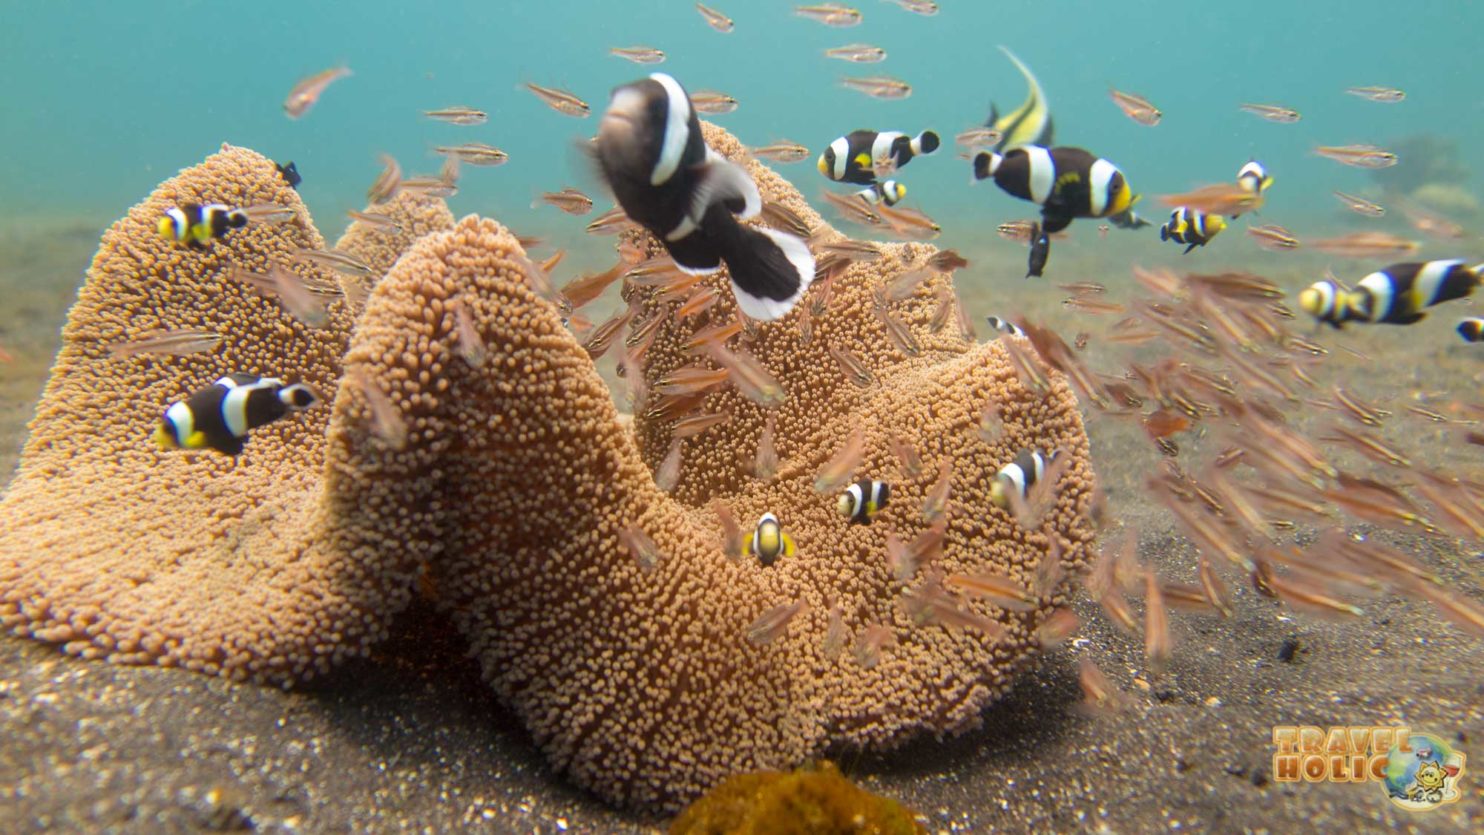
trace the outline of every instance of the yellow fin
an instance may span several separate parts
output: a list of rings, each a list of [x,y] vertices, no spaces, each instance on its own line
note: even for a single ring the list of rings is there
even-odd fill
[[[792,557],[795,552],[795,546],[792,539],[787,533],[780,530],[779,534],[781,538],[783,547],[781,552],[783,557]]]
[[[199,449],[207,447],[207,438],[203,432],[197,431],[188,436],[183,443],[183,447],[190,449]]]

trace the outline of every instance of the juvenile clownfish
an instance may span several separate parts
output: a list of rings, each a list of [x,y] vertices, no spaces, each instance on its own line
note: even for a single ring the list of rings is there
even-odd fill
[[[1461,338],[1470,343],[1476,343],[1484,341],[1484,318],[1470,317],[1460,321],[1456,329]]]
[[[319,402],[317,394],[306,384],[285,385],[282,380],[235,372],[220,379],[210,386],[168,407],[153,437],[161,449],[211,449],[233,456],[241,453],[250,431],[279,419],[290,412],[311,408]]]
[[[766,227],[745,227],[737,221],[759,214],[763,203],[757,185],[742,167],[726,160],[705,146],[695,108],[683,87],[671,76],[657,72],[647,78],[614,89],[593,147],[600,170],[625,214],[660,239],[679,268],[691,274],[715,273],[725,261],[738,307],[748,318],[770,322],[786,315],[801,298],[815,275],[814,259],[803,239]]]
[[[904,198],[907,192],[907,187],[895,180],[887,180],[856,192],[856,196],[874,205],[883,203],[887,206],[894,206]]]
[[[1239,187],[1255,197],[1261,197],[1272,184],[1274,180],[1262,163],[1254,159],[1242,166],[1236,176],[1236,182]],[[1239,213],[1231,215],[1233,219],[1241,215]]]
[[[1321,280],[1312,284],[1299,293],[1298,300],[1300,308],[1320,322],[1337,329],[1352,318],[1349,308],[1349,291],[1330,280]]]
[[[233,209],[221,204],[207,204],[187,203],[182,206],[170,208],[157,222],[157,231],[161,236],[173,240],[178,244],[195,249],[203,249],[212,239],[224,237],[229,230],[244,227],[249,221],[248,215],[240,209]]]
[[[993,315],[986,317],[988,323],[992,329],[1001,334],[1016,336],[1025,336],[1024,331],[1017,325],[1007,319]]]
[[[915,137],[896,131],[879,132],[862,129],[834,139],[817,160],[817,167],[821,174],[834,181],[866,185],[878,183],[876,168],[883,160],[897,168],[904,166],[916,156],[932,154],[940,145],[940,137],[932,130],[924,131]]]
[[[979,152],[973,159],[974,180],[992,179],[1005,193],[1041,205],[1042,220],[1038,229],[1033,230],[1028,277],[1041,275],[1049,253],[1049,235],[1063,230],[1076,218],[1105,217],[1136,222],[1130,210],[1137,199],[1122,172],[1112,163],[1080,148],[1062,147],[1023,146],[1003,153]]]
[[[1056,457],[1055,451],[1048,457],[1037,451],[1021,450],[1012,462],[1005,465],[999,470],[991,487],[990,496],[991,502],[1002,509],[1009,509],[1011,492],[1024,500],[1032,487],[1044,476],[1046,468]]]
[[[302,178],[297,170],[296,165],[292,160],[288,162],[280,164],[274,164],[277,170],[289,186],[296,189],[298,185],[302,182]]]
[[[765,566],[770,566],[780,557],[792,557],[795,552],[795,546],[788,534],[784,532],[777,517],[771,513],[766,513],[759,519],[752,536],[744,542],[743,557],[754,556]]]
[[[1179,207],[1172,212],[1169,221],[1160,228],[1161,240],[1171,240],[1187,246],[1184,252],[1187,254],[1197,247],[1206,245],[1209,241],[1226,228],[1226,221],[1219,215],[1211,215],[1185,207]]]
[[[852,524],[869,525],[880,511],[886,507],[890,498],[890,484],[876,480],[864,479],[850,485],[840,496],[837,505],[838,512]]]

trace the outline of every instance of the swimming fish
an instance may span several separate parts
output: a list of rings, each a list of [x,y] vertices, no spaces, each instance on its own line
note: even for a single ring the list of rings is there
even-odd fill
[[[878,99],[904,99],[912,95],[912,86],[906,82],[890,76],[870,76],[866,77],[845,77],[841,79],[842,86]]]
[[[794,163],[806,159],[810,152],[806,146],[787,140],[780,140],[771,144],[751,149],[753,155],[763,159],[781,163]]]
[[[744,227],[736,221],[758,215],[762,201],[757,186],[744,169],[706,148],[694,107],[681,84],[669,75],[659,73],[615,89],[601,123],[596,143],[596,159],[623,212],[662,240],[678,267],[687,272],[706,275],[726,263],[739,309],[751,319],[769,321],[783,317],[798,301],[814,278],[815,262],[803,239],[766,227]]]
[[[1484,341],[1484,318],[1474,317],[1469,317],[1460,321],[1455,329],[1465,341],[1473,343]]]
[[[903,9],[924,16],[933,16],[939,13],[939,5],[933,0],[888,0]]]
[[[999,470],[991,487],[990,494],[991,502],[1002,509],[1008,510],[1011,502],[1009,494],[1013,492],[1021,499],[1025,499],[1030,489],[1044,476],[1047,466],[1057,457],[1055,451],[1048,457],[1037,451],[1022,449],[1011,462],[1005,465]]]
[[[174,240],[178,244],[194,249],[203,249],[212,239],[224,237],[229,230],[244,227],[249,221],[248,215],[240,209],[233,209],[221,204],[207,204],[187,203],[182,206],[169,208],[157,223],[157,231],[163,237]]]
[[[886,59],[887,53],[883,48],[867,44],[850,44],[844,46],[824,49],[824,53],[826,57],[838,59],[856,63],[878,63]]]
[[[1398,103],[1406,98],[1406,93],[1400,89],[1377,86],[1362,86],[1347,88],[1345,93],[1372,101],[1384,103]]]
[[[1011,195],[1041,205],[1042,221],[1031,241],[1028,277],[1041,275],[1049,253],[1049,235],[1065,229],[1076,217],[1114,217],[1128,213],[1136,199],[1125,177],[1114,164],[1081,148],[1069,147],[1048,148],[1029,144],[1003,153],[979,152],[973,159],[974,180],[993,179],[1002,190]]]
[[[463,163],[479,166],[496,166],[507,162],[509,158],[507,153],[500,149],[485,143],[477,142],[469,142],[454,146],[438,146],[434,149],[437,154],[456,159]]]
[[[852,484],[839,496],[837,507],[840,515],[846,518],[850,524],[869,525],[880,511],[886,507],[890,498],[890,485],[878,480],[863,479]]]
[[[734,21],[722,13],[697,2],[695,6],[709,27],[723,33],[731,33],[734,29]]]
[[[1250,190],[1241,183],[1216,183],[1198,188],[1189,192],[1173,195],[1162,195],[1158,200],[1171,208],[1185,207],[1209,213],[1236,216],[1249,211],[1260,209],[1264,201],[1261,194]]]
[[[467,106],[453,106],[434,110],[424,111],[424,115],[432,119],[456,125],[464,126],[484,124],[488,118],[487,113]]]
[[[889,207],[894,206],[904,198],[907,191],[907,187],[895,180],[887,180],[868,187],[857,192],[855,194],[873,205],[878,204],[884,204]]]
[[[1162,118],[1162,112],[1147,99],[1139,95],[1123,92],[1110,87],[1109,91],[1110,97],[1119,108],[1132,120],[1142,125],[1149,126],[1156,126]]]
[[[185,400],[172,404],[165,412],[153,438],[160,448],[211,449],[230,455],[240,454],[250,431],[277,420],[290,412],[307,409],[319,402],[319,396],[306,384],[285,385],[282,380],[249,374],[235,373],[221,378],[209,387],[196,392]]]
[[[759,520],[751,537],[743,542],[743,557],[754,556],[765,566],[770,566],[780,557],[792,557],[795,552],[795,546],[790,536],[783,530],[777,517],[771,513],[764,513]]]
[[[614,47],[609,50],[612,55],[640,64],[655,64],[665,62],[667,55],[661,50],[656,48],[643,46],[635,46],[633,47]]]
[[[333,82],[353,74],[347,67],[341,66],[326,70],[303,79],[296,83],[283,103],[283,109],[290,119],[300,119],[311,109],[325,89]]]
[[[986,317],[987,321],[991,328],[999,333],[1014,336],[1025,336],[1024,332],[1019,326],[1007,319],[993,315]]]
[[[1317,281],[1299,294],[1299,307],[1317,320],[1337,328],[1350,321],[1407,325],[1422,320],[1426,314],[1423,309],[1443,302],[1467,297],[1478,287],[1484,264],[1469,267],[1460,259],[1395,264],[1364,276],[1353,290],[1347,290],[1328,280]]]
[[[1385,215],[1385,208],[1375,203],[1360,197],[1336,190],[1332,192],[1335,197],[1351,211],[1369,217],[1381,217]]]
[[[1326,238],[1309,240],[1309,246],[1317,251],[1341,257],[1370,258],[1408,255],[1420,249],[1420,244],[1416,241],[1403,238],[1387,232],[1370,230]]]
[[[1161,240],[1173,240],[1181,244],[1187,244],[1185,251],[1186,255],[1198,246],[1204,246],[1226,227],[1226,221],[1219,215],[1210,215],[1183,207],[1173,210],[1169,221],[1160,228]]]
[[[956,144],[968,151],[973,151],[981,149],[993,149],[1001,139],[1000,131],[992,127],[981,126],[966,130],[958,134],[955,138]],[[964,158],[969,158],[966,154]]]
[[[275,167],[285,181],[292,188],[296,188],[302,182],[302,178],[292,160],[285,163],[276,163]]]
[[[889,166],[894,170],[904,166],[916,156],[932,154],[940,145],[939,135],[928,129],[914,137],[898,131],[875,131],[862,129],[853,131],[832,141],[818,159],[817,166],[821,174],[834,181],[866,185],[878,183],[877,168]]]
[[[527,82],[523,86],[534,94],[550,107],[560,113],[579,118],[584,118],[588,116],[591,110],[587,103],[570,92],[557,88],[548,88]]]
[[[1053,141],[1053,125],[1049,107],[1039,82],[1027,66],[1004,46],[999,49],[1011,60],[1024,77],[1028,86],[1027,98],[1020,106],[1001,117],[992,102],[985,126],[998,131],[1000,138],[991,150],[1004,151],[1026,145],[1050,146]]]
[[[108,345],[108,349],[112,357],[130,357],[140,354],[153,354],[183,356],[215,350],[223,340],[221,334],[212,331],[188,329],[167,329],[151,331],[133,340]]]
[[[1378,169],[1391,167],[1397,164],[1398,158],[1396,154],[1373,145],[1362,144],[1343,146],[1320,146],[1314,150],[1319,155],[1349,166],[1370,169]]]
[[[593,200],[578,189],[568,186],[557,192],[549,192],[541,194],[539,201],[553,206],[568,214],[575,216],[582,216],[590,213],[593,207]]]
[[[1301,245],[1299,240],[1295,237],[1285,227],[1271,224],[1247,228],[1247,234],[1254,239],[1259,246],[1270,251],[1279,251],[1295,249]]]
[[[1349,290],[1328,279],[1315,282],[1300,292],[1298,299],[1299,307],[1318,321],[1338,329],[1346,322],[1351,320],[1351,312],[1349,308]]]
[[[860,24],[863,16],[859,10],[834,3],[824,3],[810,6],[795,6],[796,15],[833,27],[850,27]]]
[[[1251,113],[1271,122],[1282,123],[1293,123],[1301,120],[1301,113],[1291,108],[1279,105],[1257,104],[1245,103],[1239,106],[1240,110]]]
[[[1238,186],[1255,197],[1261,197],[1272,184],[1274,180],[1262,163],[1253,159],[1241,167],[1237,173],[1235,180]]]

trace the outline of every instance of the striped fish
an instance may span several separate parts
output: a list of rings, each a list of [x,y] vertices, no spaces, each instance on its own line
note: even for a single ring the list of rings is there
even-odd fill
[[[877,480],[863,479],[851,485],[840,495],[837,506],[840,515],[846,518],[850,524],[870,524],[881,510],[886,507],[890,497],[890,487],[887,483]]]
[[[1048,457],[1038,451],[1021,450],[1013,461],[1002,467],[997,474],[994,483],[991,487],[990,498],[993,504],[1003,509],[1009,509],[1010,504],[1009,494],[1013,492],[1023,501],[1030,490],[1044,475],[1047,467],[1056,457],[1055,451]]]
[[[235,372],[218,380],[213,384],[168,407],[155,433],[155,440],[161,449],[211,449],[230,455],[240,455],[250,431],[279,419],[291,411],[299,411],[310,408],[319,402],[319,396],[305,384],[286,385],[282,380]]]

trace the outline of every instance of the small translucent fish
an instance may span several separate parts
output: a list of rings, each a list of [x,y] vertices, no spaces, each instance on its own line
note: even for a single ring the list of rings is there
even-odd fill
[[[1022,387],[1039,396],[1049,391],[1050,384],[1042,371],[1039,361],[1028,353],[1014,340],[1000,339],[997,344],[1002,345]]]
[[[1164,204],[1172,208],[1182,207],[1213,215],[1235,215],[1255,211],[1261,208],[1263,200],[1260,192],[1253,192],[1233,182],[1208,185],[1187,193],[1161,196],[1159,200]]]
[[[956,135],[955,140],[956,144],[970,152],[982,149],[992,149],[998,144],[1001,138],[1001,132],[994,127],[978,126],[964,131]]]
[[[1322,491],[1323,496],[1357,518],[1383,525],[1397,524],[1432,529],[1432,523],[1423,516],[1412,500],[1398,490],[1373,480],[1339,473],[1335,487]]]
[[[1384,419],[1390,416],[1391,412],[1381,409],[1362,400],[1337,385],[1333,390],[1336,404],[1342,408],[1351,418],[1362,424],[1373,427],[1380,427]]]
[[[925,521],[932,524],[942,518],[947,509],[952,483],[952,467],[950,461],[944,460],[939,465],[937,478],[927,490],[925,494],[922,506],[922,511]]]
[[[458,155],[446,155],[437,178],[441,185],[456,191],[456,187],[464,160]],[[486,159],[484,164],[499,164],[490,160],[498,158],[503,153],[491,146],[482,146],[488,149],[487,153],[492,152]]]
[[[740,322],[732,321],[712,326],[694,333],[684,346],[688,351],[706,350],[710,345],[723,346],[725,342],[735,336],[742,331],[743,327]]]
[[[760,219],[768,226],[794,234],[806,240],[812,237],[813,230],[808,221],[786,206],[766,200],[760,213]]]
[[[883,254],[877,245],[869,242],[843,239],[838,241],[821,244],[817,247],[817,252],[828,253],[838,255],[850,261],[873,262],[879,260]]]
[[[941,233],[941,226],[922,211],[906,207],[892,207],[882,203],[875,208],[878,214],[895,235],[910,240],[931,240]]]
[[[630,220],[620,207],[615,207],[600,215],[587,225],[586,230],[588,234],[601,235],[615,235],[628,230],[637,228],[637,224]]]
[[[686,319],[704,312],[716,304],[720,297],[712,287],[701,287],[690,295],[675,311],[674,316],[678,319]]]
[[[1263,249],[1280,252],[1295,249],[1301,245],[1299,240],[1285,228],[1277,225],[1270,224],[1250,227],[1246,230],[1248,235]]]
[[[766,145],[751,149],[753,155],[762,159],[782,163],[794,163],[807,159],[811,154],[810,150],[805,146],[790,140],[784,139]]]
[[[725,504],[718,500],[713,503],[713,509],[718,519],[722,534],[722,550],[727,559],[735,562],[741,559],[743,552],[743,534],[734,514]]]
[[[904,99],[912,95],[912,87],[906,82],[890,76],[871,76],[867,77],[845,77],[841,79],[842,86],[878,99]]]
[[[706,349],[713,359],[728,370],[733,384],[743,396],[764,408],[775,408],[782,405],[786,399],[786,393],[781,384],[763,365],[755,356],[739,350],[734,352],[720,345],[711,345]]]
[[[865,449],[865,437],[862,428],[856,427],[829,461],[818,470],[813,485],[816,492],[825,495],[832,495],[839,492],[854,479],[854,473],[863,460]]]
[[[867,44],[858,43],[823,50],[826,57],[857,63],[877,63],[886,59],[887,53],[883,48]]]
[[[1061,608],[1052,612],[1037,630],[1036,635],[1037,639],[1043,648],[1050,649],[1065,643],[1081,626],[1081,621],[1071,609]]]
[[[1430,584],[1418,585],[1417,592],[1428,600],[1447,618],[1463,630],[1476,637],[1484,636],[1484,607],[1462,596]]]
[[[312,108],[326,88],[332,83],[353,73],[346,67],[342,66],[329,69],[303,79],[294,85],[283,104],[284,112],[292,119],[301,118]]]
[[[1097,228],[1100,240],[1106,240],[1110,230],[1110,226],[1107,224],[1100,224]]]
[[[600,358],[608,351],[618,333],[628,322],[631,314],[627,311],[622,311],[595,327],[582,344],[584,349],[593,360]]]
[[[988,443],[996,443],[1004,434],[1004,422],[998,403],[990,402],[982,409],[980,420],[976,432],[982,440]]]
[[[728,422],[731,418],[730,414],[724,412],[695,414],[679,419],[672,427],[672,437],[682,439],[696,436],[715,426]]]
[[[826,629],[822,644],[822,650],[825,657],[831,660],[837,660],[844,648],[847,638],[847,634],[839,604],[835,603],[829,610]]]
[[[708,25],[717,31],[728,34],[734,30],[734,24],[733,20],[715,9],[710,8],[700,3],[695,3],[696,8]]]
[[[275,203],[265,203],[244,207],[241,211],[247,216],[250,223],[258,224],[273,225],[286,222],[295,218],[297,214],[296,209]]]
[[[1023,612],[1035,610],[1039,602],[1021,583],[1000,574],[980,573],[976,574],[950,574],[944,581],[946,585],[973,597],[983,598],[1000,607],[1010,611]]]
[[[700,90],[690,94],[692,104],[696,112],[710,114],[725,114],[733,112],[738,109],[739,104],[738,100],[727,94],[712,90]]]
[[[906,544],[895,533],[889,533],[886,538],[884,545],[886,556],[887,565],[895,581],[903,583],[910,582],[917,572],[918,564],[913,554]]]
[[[777,473],[779,465],[779,457],[775,446],[776,418],[776,413],[770,412],[767,417],[764,428],[759,438],[754,464],[754,475],[759,479],[765,481],[771,480]]]
[[[352,255],[334,250],[313,250],[301,249],[293,255],[294,260],[315,265],[357,277],[370,277],[375,275],[374,270],[363,261]]]
[[[833,27],[852,27],[861,23],[863,16],[859,10],[836,3],[821,3],[823,4],[795,6],[796,15]]]
[[[573,187],[566,187],[556,192],[548,192],[541,194],[539,201],[555,207],[569,215],[578,216],[583,216],[591,212],[593,205],[593,201],[581,191]]]
[[[1029,244],[1036,232],[1038,225],[1037,221],[1025,220],[1015,220],[1002,223],[997,226],[997,232],[1003,239],[1022,244]]]
[[[458,190],[456,186],[449,183],[444,177],[422,176],[403,178],[400,190],[427,197],[445,198],[455,195]]]
[[[970,262],[953,249],[944,249],[936,252],[927,259],[927,265],[934,270],[945,273],[951,273],[959,269],[968,267]]]
[[[636,561],[641,570],[647,573],[653,571],[662,560],[662,553],[656,543],[641,529],[635,525],[628,525],[619,532],[618,537],[623,546],[627,548]]]
[[[1350,95],[1381,103],[1397,103],[1403,101],[1406,97],[1406,93],[1400,89],[1378,86],[1360,86],[1347,88],[1345,92]]]
[[[538,97],[549,107],[565,115],[580,118],[586,118],[590,113],[590,108],[587,103],[570,92],[557,88],[550,88],[526,82],[523,86]]]
[[[370,421],[369,428],[372,435],[388,448],[398,451],[405,449],[408,439],[408,426],[400,411],[389,396],[361,369],[353,369],[345,375],[345,380],[365,398]]]
[[[934,571],[928,577],[920,587],[903,592],[903,603],[908,615],[919,625],[937,624],[956,629],[973,629],[983,633],[993,639],[998,639],[1004,632],[1004,626],[995,620],[960,607],[956,598],[943,589]]]
[[[860,388],[867,388],[874,384],[875,376],[858,357],[847,349],[829,346],[829,352],[839,365],[846,378]]]
[[[1105,675],[1091,660],[1084,656],[1079,659],[1079,685],[1083,694],[1083,702],[1079,705],[1082,710],[1095,717],[1109,717],[1122,711],[1128,706],[1129,700],[1126,694],[1116,688]]]
[[[1172,644],[1168,626],[1168,615],[1164,602],[1162,588],[1153,570],[1149,568],[1146,572],[1145,601],[1145,656],[1148,667],[1152,675],[1161,675],[1169,665]]]
[[[110,355],[117,358],[130,357],[142,354],[184,356],[213,351],[219,347],[223,338],[220,334],[211,331],[191,329],[163,329],[149,331],[133,340],[111,344],[108,348]]]
[[[472,316],[461,300],[455,299],[448,304],[453,314],[455,335],[459,355],[469,366],[477,368],[484,364],[488,356],[488,351],[483,340],[480,336]]]
[[[435,147],[435,153],[455,158],[463,163],[479,166],[498,166],[508,161],[508,154],[499,148],[481,142],[471,142],[453,146],[441,146]]]
[[[373,205],[387,202],[399,192],[402,176],[402,171],[398,162],[390,155],[382,154],[380,158],[384,166],[383,170],[368,190],[367,197],[368,203]]]
[[[1355,431],[1336,425],[1331,425],[1327,436],[1319,436],[1319,440],[1347,445],[1375,462],[1403,468],[1410,468],[1412,462],[1405,455],[1391,447],[1379,438],[1366,432]]]
[[[1330,238],[1309,240],[1307,246],[1320,252],[1340,257],[1363,258],[1374,258],[1409,255],[1418,251],[1421,246],[1419,242],[1399,237],[1390,233],[1378,231],[1363,231]]]
[[[917,357],[921,355],[921,345],[908,327],[898,318],[885,309],[879,309],[877,314],[884,324],[886,332],[893,345],[904,354],[909,357]]]
[[[822,195],[825,201],[831,204],[842,216],[845,220],[862,225],[872,227],[880,226],[883,222],[881,217],[876,212],[872,205],[857,195],[842,195],[829,191],[823,191]]]
[[[746,634],[747,641],[756,646],[764,646],[772,642],[786,633],[789,623],[808,609],[807,600],[800,598],[794,602],[780,605],[767,610],[747,627]]]
[[[939,13],[939,5],[933,0],[887,0],[887,2],[891,2],[903,9],[924,16],[933,16]]]
[[[346,214],[354,221],[364,224],[379,231],[395,234],[401,231],[401,226],[390,216],[382,213],[347,210]]]
[[[1381,217],[1385,215],[1385,208],[1366,199],[1336,190],[1332,194],[1350,211],[1369,217]]]
[[[1230,601],[1230,594],[1225,585],[1215,571],[1214,565],[1202,553],[1198,558],[1198,569],[1201,588],[1206,599],[1225,617],[1231,617],[1234,611]]]
[[[904,478],[914,480],[921,476],[923,469],[923,463],[920,457],[910,442],[893,433],[888,440],[889,448],[900,464]]]
[[[668,493],[673,491],[679,480],[682,460],[682,440],[674,437],[666,454],[655,474],[655,483],[661,491]]]
[[[1402,205],[1402,211],[1411,226],[1417,231],[1432,238],[1444,240],[1458,240],[1466,237],[1465,229],[1459,224],[1439,214],[1426,210],[1415,204],[1409,202]]]
[[[873,669],[880,663],[884,649],[895,646],[897,642],[894,634],[891,629],[878,623],[874,623],[864,628],[857,638],[853,651],[854,657],[858,665],[864,669]]]
[[[1391,167],[1397,164],[1398,160],[1396,154],[1373,145],[1360,144],[1343,146],[1320,146],[1315,149],[1316,154],[1349,166],[1370,169],[1378,169]]]
[[[264,296],[275,300],[296,319],[311,327],[322,327],[326,318],[325,301],[308,290],[303,280],[297,275],[277,264],[271,264],[267,274],[260,274],[237,267],[231,269],[232,278],[248,284]]]
[[[1119,303],[1111,302],[1086,295],[1075,295],[1064,300],[1063,305],[1066,309],[1094,314],[1123,314],[1126,310],[1125,306]]]
[[[1109,94],[1114,103],[1132,120],[1142,125],[1149,126],[1155,126],[1161,121],[1162,113],[1149,100],[1139,95],[1123,92],[1113,88],[1109,88]]]
[[[1299,112],[1291,108],[1279,105],[1243,103],[1238,109],[1258,116],[1268,121],[1279,123],[1293,123],[1298,121],[1302,118]]]
[[[1107,292],[1107,288],[1103,285],[1095,282],[1078,282],[1074,283],[1057,285],[1058,289],[1071,293],[1075,296],[1103,295]]]
[[[664,375],[656,382],[655,389],[657,394],[668,396],[682,396],[709,391],[725,383],[730,376],[725,368],[713,369],[697,365],[689,365],[674,370]]]
[[[609,50],[610,54],[628,60],[637,64],[645,65],[663,63],[666,59],[666,54],[660,49],[644,46],[634,46],[630,47],[614,47]]]
[[[486,112],[465,106],[451,106],[434,110],[424,111],[424,115],[428,118],[456,125],[466,126],[483,124],[487,122],[488,116]]]

